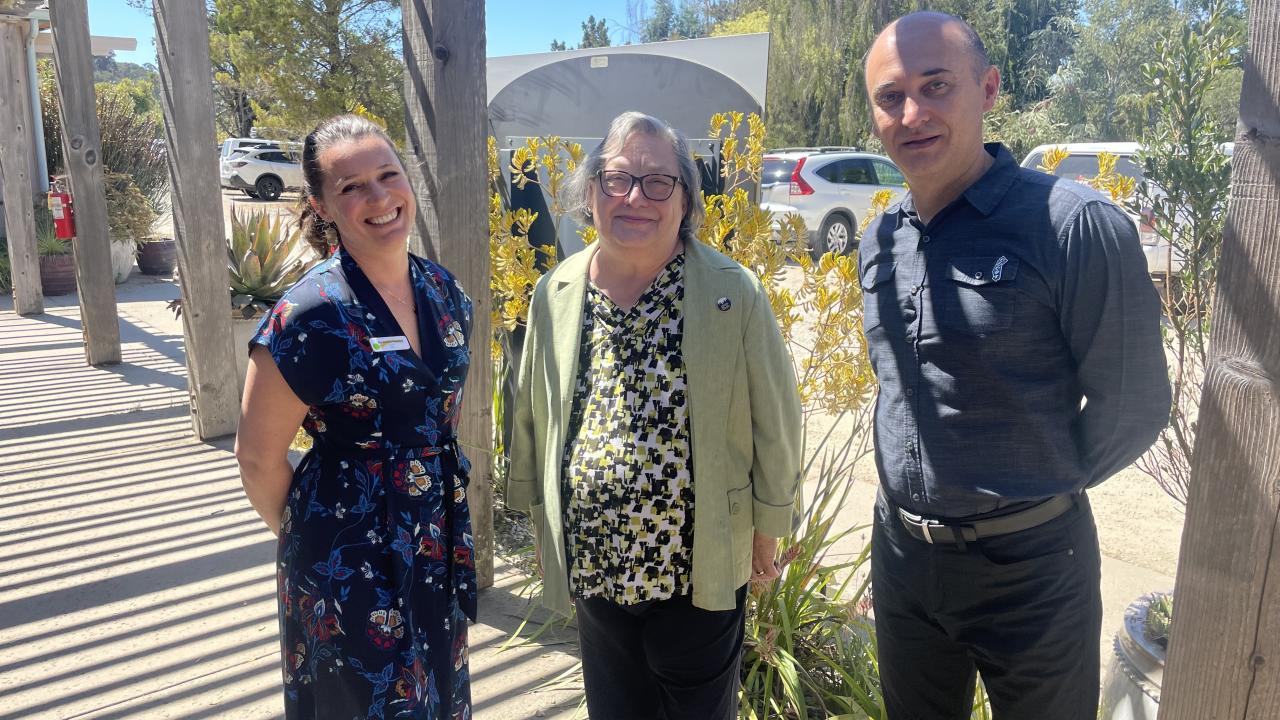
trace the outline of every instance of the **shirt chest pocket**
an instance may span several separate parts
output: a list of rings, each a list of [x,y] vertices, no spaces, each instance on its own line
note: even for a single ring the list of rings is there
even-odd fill
[[[880,326],[882,311],[892,313],[897,304],[893,285],[890,281],[895,273],[896,263],[891,261],[884,261],[869,266],[862,272],[861,283],[863,291],[863,329],[865,334]]]
[[[931,294],[934,314],[938,324],[945,331],[981,336],[1006,330],[1013,321],[1018,301],[1018,294],[1015,285],[1019,264],[1017,258],[1002,255],[991,257],[961,257],[949,259],[941,268],[940,282],[934,283]]]

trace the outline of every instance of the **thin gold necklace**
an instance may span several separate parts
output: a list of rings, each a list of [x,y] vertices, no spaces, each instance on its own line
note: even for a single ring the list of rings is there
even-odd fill
[[[384,294],[404,306],[410,308],[416,315],[417,311],[416,304],[405,301],[395,294],[386,289],[374,284],[375,289],[379,290],[379,292]]]

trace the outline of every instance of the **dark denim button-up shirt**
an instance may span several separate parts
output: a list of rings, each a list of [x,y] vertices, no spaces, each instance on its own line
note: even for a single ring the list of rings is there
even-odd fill
[[[1144,453],[1167,422],[1171,401],[1160,331],[1160,302],[1150,278],[1134,224],[1122,210],[1095,191],[1074,182],[1019,167],[1002,145],[987,145],[996,161],[979,180],[926,224],[919,219],[910,196],[871,223],[859,248],[859,268],[864,297],[864,326],[870,358],[881,388],[875,413],[876,460],[883,489],[895,503],[916,512],[947,518],[960,518],[1080,490],[1106,479]]]

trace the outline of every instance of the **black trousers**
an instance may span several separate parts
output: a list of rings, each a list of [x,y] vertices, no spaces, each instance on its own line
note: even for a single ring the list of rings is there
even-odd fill
[[[971,711],[976,671],[981,673],[996,720],[1096,720],[1099,693],[1099,647],[1101,627],[1100,560],[1096,530],[1087,497],[1081,495],[1075,507],[1052,521],[1024,531],[970,542],[963,549],[953,544],[932,545],[909,535],[883,493],[877,503],[872,550],[872,585],[881,681],[889,720],[968,720]]]
[[[736,609],[728,611],[708,611],[693,606],[689,596],[625,606],[599,598],[575,599],[588,712],[591,720],[733,720],[737,715],[746,585],[738,590]]]

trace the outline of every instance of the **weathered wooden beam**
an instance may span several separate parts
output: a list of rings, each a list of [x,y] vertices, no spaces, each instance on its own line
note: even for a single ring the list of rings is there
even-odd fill
[[[492,406],[492,383],[488,236],[485,6],[482,0],[403,0],[402,5],[410,175],[422,208],[417,232],[423,245],[417,249],[454,272],[474,303],[474,322],[470,341],[471,359],[458,438],[474,464],[468,496],[472,517],[479,586],[493,585]]]
[[[3,186],[6,232],[15,312],[20,315],[34,315],[42,313],[44,308],[35,230],[34,203],[30,173],[32,125],[29,79],[26,67],[25,36],[29,22],[0,16],[0,182]]]
[[[233,348],[228,272],[226,265],[226,245],[214,128],[214,109],[207,15],[203,0],[156,0],[153,4],[171,185],[171,191],[189,385],[195,434],[202,440],[234,434],[238,417],[236,365],[233,352],[247,352],[247,348]]]
[[[82,327],[88,364],[96,366],[121,362],[120,334],[112,272],[99,124],[97,117],[86,0],[57,0],[50,8],[61,122],[64,160],[70,179],[76,217],[76,239],[73,246]]]
[[[1280,718],[1280,440],[1280,260],[1280,245],[1274,236],[1280,224],[1280,0],[1257,0],[1250,5],[1250,29],[1236,142],[1232,159],[1232,191],[1213,312],[1209,363],[1206,374],[1177,579],[1170,651],[1161,694],[1160,720],[1258,720]]]

